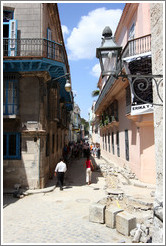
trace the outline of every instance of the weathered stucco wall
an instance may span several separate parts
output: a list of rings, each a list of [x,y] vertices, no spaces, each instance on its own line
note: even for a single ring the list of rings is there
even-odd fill
[[[42,4],[40,3],[4,3],[3,6],[5,7],[9,7],[14,8],[14,19],[16,19],[18,23],[17,30],[18,28],[18,37],[23,39],[24,38],[42,38],[42,14],[41,16]]]
[[[155,184],[156,176],[155,164],[154,151],[154,136],[153,117],[153,113],[135,116],[128,116],[125,114],[126,110],[126,93],[124,88],[122,88],[115,97],[118,99],[118,112],[119,122],[117,126],[108,126],[101,129],[101,137],[100,141],[101,149],[101,155],[106,158],[110,160],[114,163],[122,167],[126,166],[130,168],[140,181],[147,183]],[[129,154],[129,162],[126,158],[125,137],[125,130],[128,130]],[[119,130],[119,141],[120,157],[118,157],[117,148],[117,143],[116,134]],[[105,134],[107,137],[107,152],[103,146],[103,133],[104,135],[104,147],[105,145]],[[114,155],[112,149],[112,137],[111,135],[114,131]],[[110,134],[110,153],[108,146],[108,131]]]
[[[154,118],[155,140],[155,148],[156,170],[156,189],[154,207],[154,228],[153,243],[163,243],[163,163],[163,148],[163,106],[154,106]],[[163,74],[163,3],[151,3],[151,32],[152,54],[152,74]],[[154,86],[153,95],[153,101],[156,102],[161,103],[157,94],[156,88]],[[163,99],[163,84],[161,84],[160,89],[160,94]]]

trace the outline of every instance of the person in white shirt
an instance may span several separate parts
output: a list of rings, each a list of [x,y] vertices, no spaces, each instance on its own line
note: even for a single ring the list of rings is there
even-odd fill
[[[57,176],[57,184],[59,184],[60,188],[60,190],[64,190],[63,189],[64,175],[67,170],[67,168],[63,158],[61,158],[59,163],[57,163],[55,170],[55,176]]]

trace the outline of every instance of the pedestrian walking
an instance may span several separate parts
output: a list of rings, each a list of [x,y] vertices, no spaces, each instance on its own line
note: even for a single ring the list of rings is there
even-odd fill
[[[94,168],[91,159],[90,161],[90,157],[88,156],[86,161],[84,165],[85,167],[86,165],[86,184],[87,182],[89,186],[91,184],[92,170],[94,170]]]
[[[93,156],[96,157],[96,144],[93,149]]]
[[[67,168],[63,158],[61,158],[59,163],[57,165],[55,169],[55,176],[57,176],[57,185],[59,185],[60,189],[60,190],[64,190],[63,189],[64,175],[67,170]]]

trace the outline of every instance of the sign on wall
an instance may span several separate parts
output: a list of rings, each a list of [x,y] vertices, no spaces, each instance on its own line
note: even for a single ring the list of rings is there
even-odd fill
[[[153,105],[151,104],[141,104],[143,105],[139,105],[131,106],[131,115],[138,115],[142,114],[153,113]]]

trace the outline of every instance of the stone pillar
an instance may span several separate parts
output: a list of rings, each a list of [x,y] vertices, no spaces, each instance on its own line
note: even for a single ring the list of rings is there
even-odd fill
[[[155,144],[155,148],[156,170],[156,189],[154,205],[154,232],[152,240],[153,243],[163,243],[163,106],[154,106],[154,122]],[[151,3],[150,13],[151,19],[151,40],[152,48],[151,46],[152,54],[152,74],[156,75],[159,74],[163,74],[163,7],[163,3]],[[157,91],[154,84],[153,86],[153,102],[161,103],[161,102],[157,94]],[[160,85],[160,95],[163,99],[163,81]]]

